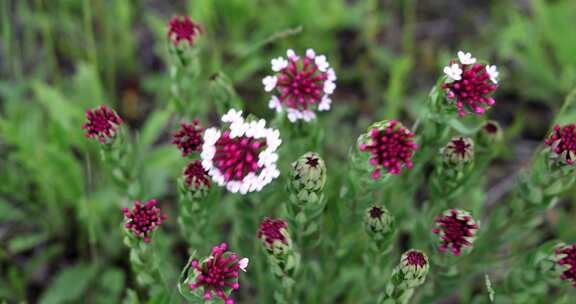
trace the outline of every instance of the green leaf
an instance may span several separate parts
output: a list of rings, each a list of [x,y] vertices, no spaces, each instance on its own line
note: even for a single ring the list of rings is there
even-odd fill
[[[95,265],[80,264],[64,269],[58,273],[50,285],[45,289],[45,293],[41,295],[40,303],[43,304],[75,303],[83,302],[81,298],[89,288],[90,284],[97,274],[97,268]]]
[[[46,241],[49,237],[48,234],[42,233],[30,233],[32,234],[20,235],[13,238],[9,241],[8,246],[9,251],[15,254],[31,249]]]

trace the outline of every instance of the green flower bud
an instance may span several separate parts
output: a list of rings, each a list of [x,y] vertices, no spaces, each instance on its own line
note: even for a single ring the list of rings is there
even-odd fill
[[[210,189],[211,183],[206,171],[202,166],[200,161],[196,160],[188,164],[179,180],[178,187],[180,195],[183,200],[190,201],[196,201],[205,197]]]
[[[414,249],[410,249],[402,255],[400,263],[394,270],[392,277],[393,284],[399,288],[404,289],[411,289],[419,286],[423,284],[426,278],[429,268],[428,258],[425,253]]]
[[[491,120],[485,123],[482,128],[478,131],[477,136],[477,141],[480,146],[489,147],[493,144],[502,140],[502,129],[499,123],[495,121]]]
[[[442,158],[445,163],[452,165],[461,165],[466,164],[472,162],[474,155],[474,145],[473,141],[469,138],[463,137],[454,137],[446,146],[441,149]]]
[[[294,250],[292,241],[288,229],[288,223],[282,219],[277,219],[265,218],[261,223],[258,231],[257,236],[260,239],[272,265],[273,273],[279,277],[287,275],[291,276],[296,270],[299,264],[299,256]]]
[[[363,224],[366,232],[372,239],[378,243],[390,244],[396,231],[395,223],[395,219],[385,207],[380,205],[374,205],[366,209]]]
[[[292,163],[292,169],[290,179],[290,188],[298,201],[303,204],[312,204],[320,202],[323,198],[323,194],[322,191],[326,182],[326,167],[322,158],[317,153],[309,152],[300,157],[298,160]]]

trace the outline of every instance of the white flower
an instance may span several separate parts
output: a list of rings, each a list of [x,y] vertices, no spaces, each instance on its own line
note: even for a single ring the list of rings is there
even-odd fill
[[[263,78],[262,82],[264,86],[265,91],[268,92],[272,91],[276,86],[277,82],[277,77],[275,76],[267,76]]]
[[[259,191],[279,175],[276,165],[279,156],[276,151],[281,143],[279,131],[275,129],[267,128],[265,119],[246,122],[240,112],[232,109],[222,117],[222,121],[228,123],[230,141],[218,141],[224,133],[214,128],[207,129],[204,133],[204,143],[200,154],[202,166],[212,178],[215,184],[225,187],[229,192],[244,194],[255,191]],[[230,150],[228,145],[234,144],[237,149],[250,149],[240,142],[251,139],[259,140],[265,143],[253,160],[247,159],[242,156],[244,151]],[[230,167],[230,162],[243,162],[242,164],[251,169],[246,175],[241,167]],[[217,154],[220,160],[213,160]]]
[[[458,53],[457,54],[461,63],[464,64],[468,65],[469,64],[473,64],[476,62],[476,58],[472,57],[472,54],[468,52],[469,53],[465,53],[462,51],[458,51]]]
[[[280,71],[288,66],[288,62],[285,58],[281,57],[279,57],[271,60],[272,68],[273,71],[278,72]]]
[[[306,57],[308,57],[310,59],[314,59],[316,55],[314,50],[310,48],[306,50]]]
[[[458,81],[459,80],[461,80],[462,70],[459,66],[459,65],[455,63],[450,66],[445,67],[443,71],[450,79]]]
[[[292,49],[288,49],[287,51],[287,55],[288,59],[290,59],[292,61],[296,61],[300,58],[296,54]]]
[[[322,99],[318,107],[318,110],[321,111],[326,111],[330,110],[331,105],[332,101],[329,97],[325,95]]]
[[[221,121],[227,123],[233,123],[240,120],[243,122],[242,113],[242,111],[237,111],[234,109],[230,109],[224,116],[223,114]]]
[[[302,115],[300,111],[296,109],[292,108],[288,108],[287,111],[287,116],[289,121],[291,122],[295,122],[300,119],[302,119]]]
[[[337,79],[334,69],[330,68],[331,69],[328,69],[326,73],[327,73],[327,80],[330,81],[336,81]]]
[[[332,94],[334,91],[336,87],[335,83],[331,81],[327,80],[329,81],[325,81],[324,84],[323,91],[327,94]]]
[[[489,75],[491,81],[496,84],[498,83],[499,72],[497,71],[497,67],[494,65],[487,65],[486,67],[486,71]]]
[[[314,119],[316,118],[316,114],[314,112],[307,110],[302,112],[302,117],[304,121],[309,122]]]
[[[277,113],[282,111],[282,108],[280,100],[276,96],[272,96],[272,97],[268,104],[270,109],[275,109]]]
[[[315,57],[315,63],[318,68],[321,72],[326,72],[329,66],[329,64],[326,59],[326,56],[322,55],[320,55]]]

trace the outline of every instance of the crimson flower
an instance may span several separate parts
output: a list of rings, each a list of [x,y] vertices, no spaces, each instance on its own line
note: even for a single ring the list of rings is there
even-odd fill
[[[189,16],[182,18],[178,16],[174,16],[170,21],[168,25],[169,29],[167,35],[172,41],[173,45],[178,45],[182,40],[186,40],[190,46],[194,45],[194,41],[197,36],[203,33],[203,30],[200,24],[195,23],[191,20]]]
[[[97,137],[100,142],[104,143],[108,140],[112,140],[117,133],[117,129],[123,122],[121,118],[111,109],[104,105],[94,110],[86,110],[86,116],[88,121],[82,127],[86,132],[85,136],[89,138]]]
[[[160,208],[156,207],[157,199],[153,199],[142,205],[140,201],[136,201],[132,210],[124,207],[123,211],[126,221],[125,228],[136,236],[136,237],[143,238],[146,243],[150,242],[150,234],[167,218],[165,214],[162,214]]]

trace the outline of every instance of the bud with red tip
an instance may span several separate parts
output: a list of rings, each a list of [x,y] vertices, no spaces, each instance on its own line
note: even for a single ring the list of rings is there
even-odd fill
[[[429,263],[428,258],[424,252],[414,249],[410,249],[402,255],[400,264],[394,268],[390,281],[387,285],[383,303],[408,303],[414,293],[415,289],[424,283],[429,269]]]
[[[99,108],[92,110],[87,110],[86,113],[87,121],[82,127],[86,132],[85,136],[89,138],[98,138],[99,142],[104,143],[111,143],[115,138],[119,131],[119,127],[123,122],[121,118],[116,113],[116,112],[106,106],[100,106]]]
[[[446,210],[441,216],[436,217],[436,227],[431,231],[440,237],[440,251],[443,252],[449,249],[455,256],[458,256],[469,253],[472,249],[473,241],[474,243],[479,228],[477,223],[472,217],[469,212],[458,209]]]
[[[287,276],[291,277],[297,269],[299,265],[299,256],[294,249],[290,234],[288,230],[288,225],[286,221],[282,219],[265,218],[261,223],[256,236],[260,239],[268,257],[274,274],[280,278]]]
[[[202,138],[204,129],[199,125],[199,119],[195,118],[192,123],[193,124],[181,123],[180,128],[178,131],[173,132],[173,137],[172,144],[176,145],[181,151],[183,157],[188,156],[195,152],[200,152],[203,142]]]
[[[202,34],[203,30],[200,24],[196,23],[191,20],[189,16],[182,17],[174,16],[170,21],[168,25],[168,30],[167,35],[171,40],[174,45],[177,46],[183,41],[187,42],[189,46],[193,46],[198,35]]]
[[[555,162],[562,164],[573,165],[576,158],[576,124],[569,124],[562,127],[559,125],[555,125],[549,137],[545,139],[545,144],[550,147],[550,159]]]

